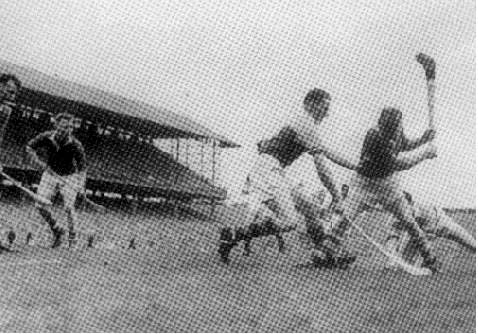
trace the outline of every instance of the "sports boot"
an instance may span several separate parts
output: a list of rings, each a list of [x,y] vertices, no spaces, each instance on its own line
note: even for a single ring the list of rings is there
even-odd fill
[[[436,273],[439,271],[440,265],[435,255],[434,255],[426,238],[423,234],[417,234],[419,235],[412,240],[416,243],[417,247],[423,258],[423,262],[422,267],[430,269],[432,273]]]
[[[231,228],[222,228],[220,232],[219,245],[218,252],[223,263],[228,264],[230,263],[229,256],[230,253],[233,248],[236,244],[234,240],[233,235]]]

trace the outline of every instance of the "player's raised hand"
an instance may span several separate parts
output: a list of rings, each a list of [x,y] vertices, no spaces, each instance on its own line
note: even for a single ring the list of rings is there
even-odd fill
[[[419,53],[416,57],[417,62],[421,64],[425,71],[425,73],[427,80],[434,79],[435,79],[435,71],[436,67],[435,60],[431,57],[423,53]]]

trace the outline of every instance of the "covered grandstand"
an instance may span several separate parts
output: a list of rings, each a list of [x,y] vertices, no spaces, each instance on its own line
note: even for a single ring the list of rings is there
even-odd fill
[[[238,147],[238,145],[187,118],[173,113],[167,110],[131,100],[117,95],[52,77],[31,69],[0,61],[0,73],[15,73],[25,86],[21,90],[5,135],[0,156],[1,161],[6,171],[26,184],[34,184],[39,181],[40,173],[28,158],[25,151],[26,142],[39,133],[52,128],[51,117],[57,113],[66,111],[76,116],[75,134],[85,147],[88,159],[87,189],[96,194],[114,193],[126,197],[141,199],[152,197],[187,201],[200,198],[216,201],[224,199],[226,195],[225,191],[214,184],[217,151],[224,148]],[[155,143],[157,139],[176,139],[179,152],[179,139],[197,141],[203,145],[212,147],[212,177],[206,177],[179,163],[177,155],[161,151]]]

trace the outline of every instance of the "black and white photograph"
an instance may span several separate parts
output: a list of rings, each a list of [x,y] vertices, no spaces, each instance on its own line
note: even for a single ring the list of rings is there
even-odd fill
[[[476,333],[476,3],[471,0],[319,0],[229,0],[129,0],[0,0],[0,332],[87,333],[91,332],[232,333]]]

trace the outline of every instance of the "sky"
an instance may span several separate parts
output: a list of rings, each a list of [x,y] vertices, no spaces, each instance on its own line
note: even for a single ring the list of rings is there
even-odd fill
[[[221,154],[220,181],[232,193],[236,193],[255,157],[254,142],[269,137],[282,126],[292,112],[301,111],[302,99],[310,88],[319,87],[328,90],[332,96],[331,116],[322,124],[326,145],[357,162],[362,139],[368,128],[374,125],[381,109],[386,106],[398,107],[404,112],[406,135],[418,137],[427,127],[426,88],[423,71],[413,58],[417,52],[425,52],[434,57],[437,63],[436,117],[438,157],[402,174],[404,187],[423,200],[432,200],[443,206],[476,207],[475,27],[476,4],[470,0],[416,1],[333,1],[178,1],[58,1],[0,0],[0,58],[80,83],[117,93],[183,114],[242,145],[241,149],[225,151]],[[304,157],[291,168],[290,175],[296,182],[303,182],[310,189],[320,189],[310,158]],[[347,182],[349,173],[331,164],[338,182]]]

